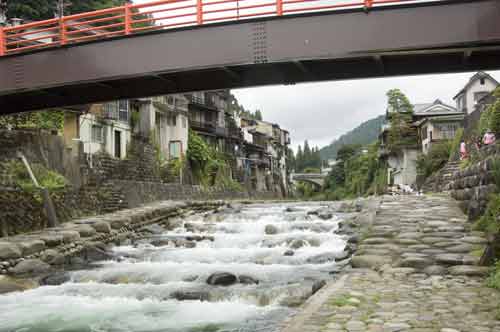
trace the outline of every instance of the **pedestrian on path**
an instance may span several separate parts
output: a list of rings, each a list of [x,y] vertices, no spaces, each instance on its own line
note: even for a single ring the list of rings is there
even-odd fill
[[[460,160],[464,160],[468,158],[467,148],[466,144],[464,140],[462,140],[460,144]]]

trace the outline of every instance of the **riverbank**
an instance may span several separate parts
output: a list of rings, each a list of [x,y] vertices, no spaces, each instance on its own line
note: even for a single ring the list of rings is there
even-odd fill
[[[290,319],[283,327],[282,332],[315,331],[335,332],[340,331],[400,331],[439,332],[500,331],[498,316],[500,292],[486,287],[485,279],[490,269],[477,265],[486,241],[482,233],[471,231],[466,217],[459,209],[457,203],[448,196],[414,196],[384,197],[375,217],[361,226],[363,235],[352,261],[353,269],[342,272],[338,280],[331,282],[307,302],[300,313]]]
[[[59,227],[4,238],[0,239],[0,274],[6,274],[23,276],[40,275],[48,272],[53,268],[62,268],[87,264],[93,261],[105,259],[108,255],[105,250],[105,246],[110,243],[119,245],[141,236],[141,233],[153,232],[155,226],[161,229],[170,227],[170,224],[175,222],[176,218],[194,213],[213,210],[226,204],[224,201],[194,201],[190,202],[172,201],[164,201],[146,205],[139,208],[120,210],[120,211],[87,218],[78,219],[64,223]],[[148,229],[144,227],[152,226]]]

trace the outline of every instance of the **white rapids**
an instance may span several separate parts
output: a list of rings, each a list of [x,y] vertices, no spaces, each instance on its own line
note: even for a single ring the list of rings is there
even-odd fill
[[[98,268],[71,272],[71,281],[57,286],[43,286],[32,290],[0,296],[0,331],[33,332],[170,332],[276,331],[280,322],[296,310],[292,304],[295,299],[310,295],[311,286],[314,281],[332,278],[330,274],[339,268],[334,260],[314,260],[321,255],[339,256],[345,248],[346,240],[335,232],[343,216],[335,215],[331,219],[323,220],[307,212],[324,207],[323,203],[248,205],[236,213],[222,213],[214,215],[195,215],[185,218],[181,226],[155,238],[166,238],[199,235],[212,238],[197,242],[196,248],[177,248],[171,245],[156,247],[141,241],[138,245],[120,246],[113,249],[124,260],[99,262]],[[207,278],[215,272],[228,272],[238,276],[244,275],[259,281],[258,284],[236,284],[229,286],[211,286],[206,283]],[[173,294],[179,292],[201,292],[207,295],[203,300],[176,300]],[[267,225],[273,225],[278,234],[267,235],[265,229]],[[303,246],[297,249],[290,248],[293,240],[302,240]],[[283,255],[292,249],[293,255]]]

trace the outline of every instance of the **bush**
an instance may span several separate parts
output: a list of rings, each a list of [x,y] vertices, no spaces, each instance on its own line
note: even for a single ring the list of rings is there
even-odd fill
[[[496,262],[488,278],[487,279],[487,286],[492,288],[499,289],[500,291],[500,262]]]
[[[464,130],[463,128],[459,128],[456,132],[454,137],[450,144],[450,147],[449,160],[455,160],[459,159],[459,155],[460,145],[463,138]]]
[[[495,102],[488,108],[489,118],[489,126],[492,131],[498,136],[500,135],[500,88],[497,88],[493,93],[496,98],[497,98]]]
[[[449,141],[446,141],[438,143],[432,145],[427,155],[420,155],[417,160],[417,171],[419,175],[422,179],[426,179],[431,175],[442,168],[446,164],[449,159],[450,155],[451,145]]]
[[[475,228],[478,230],[483,231],[489,234],[497,234],[500,230],[499,224],[497,219],[500,214],[500,195],[496,194],[491,194],[486,210],[482,217],[475,223]]]
[[[49,170],[44,166],[40,164],[33,164],[31,166],[33,173],[38,181],[39,185],[51,191],[62,189],[68,185],[68,182],[65,177],[55,171]],[[5,169],[8,175],[11,176],[16,186],[25,191],[32,192],[38,191],[29,174],[24,164],[21,161],[13,160],[4,164]]]

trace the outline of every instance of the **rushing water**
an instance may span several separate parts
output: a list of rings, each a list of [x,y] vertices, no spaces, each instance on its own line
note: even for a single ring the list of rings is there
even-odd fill
[[[176,247],[170,244],[155,247],[143,241],[135,245],[115,247],[115,252],[124,258],[119,261],[98,262],[98,268],[71,272],[71,281],[58,286],[44,286],[28,291],[0,296],[0,331],[69,331],[73,332],[96,331],[120,332],[125,331],[191,331],[275,331],[282,320],[297,309],[292,306],[309,295],[313,281],[332,278],[330,273],[338,268],[335,261],[318,259],[318,255],[339,255],[345,247],[345,240],[335,232],[341,219],[337,214],[327,221],[306,213],[321,208],[320,203],[274,204],[250,205],[235,213],[221,213],[213,215],[195,215],[185,218],[180,226],[161,235],[164,239],[196,234],[214,237],[198,242],[196,248]],[[207,278],[214,272],[228,272],[238,276],[249,276],[259,281],[258,285],[236,283],[230,286],[211,286],[206,283]],[[176,300],[174,294],[180,293],[203,294],[203,300]],[[293,244],[293,240],[304,240],[304,246],[294,250],[293,256],[283,255]],[[267,236],[265,229],[267,225],[275,226],[279,233]]]

